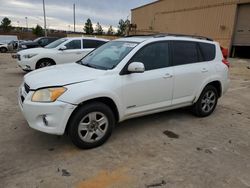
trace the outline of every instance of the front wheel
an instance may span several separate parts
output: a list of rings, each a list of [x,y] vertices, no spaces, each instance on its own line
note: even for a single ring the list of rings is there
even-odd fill
[[[115,124],[115,120],[114,115],[111,109],[106,105],[102,103],[98,102],[94,102],[82,106],[74,113],[70,119],[68,126],[69,126],[68,131],[69,129],[69,135],[73,143],[78,147],[82,149],[88,149],[96,147],[101,145],[106,142],[106,141],[110,136],[112,132],[112,130]]]
[[[197,102],[194,104],[193,109],[194,114],[199,117],[205,117],[210,115],[215,109],[217,105],[218,97],[218,93],[215,87],[211,85],[209,85],[205,87],[200,96]]]
[[[56,64],[51,60],[49,59],[43,59],[39,61],[38,62],[36,65],[36,69],[40,69],[41,68],[51,66]]]
[[[6,53],[8,51],[7,48],[0,48],[0,52],[2,53]]]

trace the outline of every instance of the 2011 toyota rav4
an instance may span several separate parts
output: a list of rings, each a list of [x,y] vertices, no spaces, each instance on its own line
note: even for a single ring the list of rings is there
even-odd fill
[[[193,112],[198,116],[203,117],[210,115],[214,110],[217,104],[217,100],[227,91],[229,83],[228,74],[228,61],[224,58],[219,44],[213,41],[181,36],[146,36],[144,37],[128,37],[112,41],[105,44],[89,54],[84,58],[76,63],[54,66],[37,70],[26,75],[19,91],[19,101],[20,107],[30,127],[40,131],[52,134],[61,135],[67,132],[75,145],[81,148],[92,148],[103,144],[110,136],[113,128],[117,123],[131,118],[192,105]]]

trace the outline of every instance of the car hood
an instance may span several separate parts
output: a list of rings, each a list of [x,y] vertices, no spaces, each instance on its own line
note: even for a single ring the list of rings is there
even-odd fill
[[[33,54],[46,53],[51,52],[55,49],[49,49],[38,47],[40,48],[37,48],[25,49],[18,52],[18,54],[22,55],[27,54]]]
[[[100,70],[88,67],[75,63],[69,63],[69,64],[50,66],[52,67],[42,68],[34,71],[25,75],[24,78],[24,82],[29,86],[31,90],[34,90],[45,87],[61,86],[82,82],[89,81],[93,80],[102,75],[107,71],[101,70]]]

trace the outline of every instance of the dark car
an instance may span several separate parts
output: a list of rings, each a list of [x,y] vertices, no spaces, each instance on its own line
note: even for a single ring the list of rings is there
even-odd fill
[[[38,38],[33,41],[23,42],[19,44],[19,46],[18,50],[22,50],[26,49],[39,47],[43,47],[53,42],[58,39],[60,38],[56,37],[41,37],[39,38]]]

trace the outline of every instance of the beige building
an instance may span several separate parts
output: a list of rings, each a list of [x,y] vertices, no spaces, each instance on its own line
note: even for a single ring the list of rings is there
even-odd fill
[[[158,1],[136,8],[132,9],[132,24],[136,24],[136,28],[133,32],[137,34],[156,33],[173,33],[195,35],[199,35],[209,37],[221,43],[221,45],[230,49],[232,54],[240,56],[248,53],[250,56],[250,0],[158,0]]]

